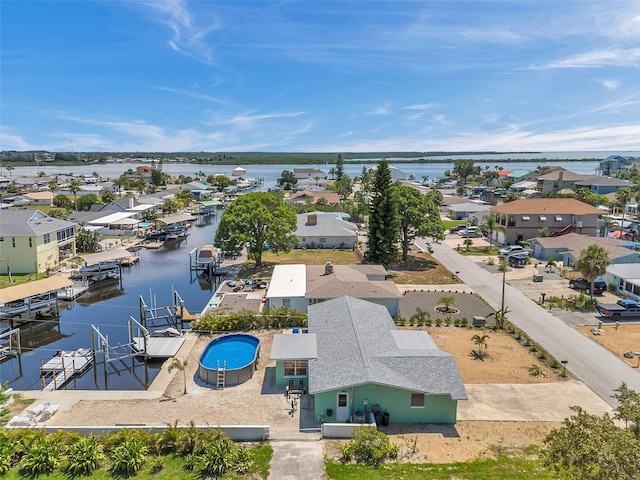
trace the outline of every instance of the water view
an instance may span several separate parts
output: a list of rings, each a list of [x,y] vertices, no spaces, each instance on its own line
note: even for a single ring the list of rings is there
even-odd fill
[[[190,230],[190,234],[185,240],[168,243],[159,250],[139,249],[140,261],[130,267],[124,267],[122,286],[107,282],[93,287],[91,291],[72,303],[61,302],[60,320],[38,320],[24,326],[21,331],[23,350],[20,360],[10,359],[0,363],[0,383],[8,381],[15,390],[42,389],[39,367],[41,360],[46,362],[60,350],[75,350],[79,348],[91,348],[91,324],[98,326],[102,334],[109,337],[109,345],[125,344],[129,341],[128,322],[130,315],[139,320],[139,297],[143,296],[146,304],[160,307],[172,304],[172,291],[177,291],[184,300],[186,309],[192,313],[200,313],[211,296],[215,286],[200,280],[194,274],[190,274],[188,254],[193,248],[212,243],[219,217],[205,217],[200,225],[194,224]],[[146,363],[130,358],[105,364],[101,363],[67,385],[68,389],[146,389],[159,371],[161,363]],[[100,353],[98,360],[103,361]]]

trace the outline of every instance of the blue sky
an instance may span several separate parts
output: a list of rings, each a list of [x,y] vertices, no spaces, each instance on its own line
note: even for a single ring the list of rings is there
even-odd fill
[[[598,0],[364,2],[296,1],[271,2],[150,0],[146,1],[1,1],[0,150],[101,151],[252,151],[329,152],[497,150],[501,151],[640,150],[640,1]]]

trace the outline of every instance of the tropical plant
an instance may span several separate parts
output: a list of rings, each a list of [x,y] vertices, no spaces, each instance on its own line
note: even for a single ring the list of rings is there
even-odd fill
[[[621,233],[624,226],[624,222],[626,210],[626,206],[629,201],[634,197],[634,193],[629,188],[625,187],[620,189],[616,194],[616,203],[620,206],[622,213],[622,218],[620,226],[620,231]]]
[[[451,296],[443,296],[438,299],[438,304],[443,307],[441,311],[445,313],[450,313],[454,311],[454,307],[456,303],[455,297]]]
[[[96,437],[91,436],[82,438],[70,445],[66,453],[64,470],[72,476],[87,475],[99,468],[104,458],[100,445]]]
[[[74,197],[75,210],[76,209],[77,211],[77,192],[80,190],[81,184],[77,179],[72,179],[69,184],[69,190],[73,193]]]
[[[490,245],[489,248],[493,247],[493,237],[495,232],[499,232],[506,233],[506,228],[498,222],[495,213],[492,213],[485,217],[483,223],[478,227],[482,230],[487,232],[487,236]]]
[[[232,457],[231,447],[228,441],[224,439],[219,439],[218,441],[206,447],[204,452],[201,456],[201,468],[202,474],[219,476],[225,474],[232,466]]]
[[[174,357],[171,362],[168,368],[168,372],[170,373],[174,370],[182,371],[183,377],[184,389],[183,394],[187,395],[187,383],[186,368],[188,364],[187,360],[181,360],[175,357]]]
[[[577,269],[581,272],[582,276],[590,282],[590,296],[593,297],[593,283],[596,278],[606,273],[607,266],[611,263],[607,252],[602,246],[595,244],[591,244],[584,248],[579,254],[575,264]]]
[[[45,439],[36,439],[28,448],[26,453],[22,458],[19,465],[19,472],[24,475],[35,476],[54,471],[60,464],[60,447],[56,442]]]
[[[471,339],[474,344],[478,346],[478,350],[473,352],[474,356],[479,359],[483,359],[486,354],[485,350],[486,350],[488,346],[487,344],[487,340],[490,336],[486,334],[475,334]]]
[[[122,475],[131,475],[139,471],[144,465],[147,459],[148,449],[142,442],[136,439],[126,440],[116,447],[111,456],[111,466],[110,470],[114,473]]]

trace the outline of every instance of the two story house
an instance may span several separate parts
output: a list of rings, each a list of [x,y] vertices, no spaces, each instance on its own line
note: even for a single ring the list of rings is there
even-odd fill
[[[51,217],[38,210],[13,210],[5,209],[0,216],[0,257],[3,269],[10,267],[12,272],[17,274],[38,273],[43,273],[50,270],[55,270],[59,267],[62,249],[69,249],[72,255],[76,255],[75,236],[75,223]]]
[[[534,198],[518,200],[502,204],[491,208],[489,212],[494,213],[499,226],[504,227],[505,232],[497,230],[493,232],[493,240],[498,243],[511,244],[537,237],[538,231],[546,227],[550,236],[557,236],[572,232],[589,236],[596,236],[598,229],[598,216],[603,213],[595,207],[571,198]]]

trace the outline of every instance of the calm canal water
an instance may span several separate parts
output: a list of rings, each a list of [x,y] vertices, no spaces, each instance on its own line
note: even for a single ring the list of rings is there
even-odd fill
[[[177,291],[184,300],[186,309],[193,314],[201,312],[214,291],[213,286],[205,282],[201,283],[194,274],[190,274],[188,253],[194,248],[213,243],[218,216],[205,217],[202,225],[193,224],[188,238],[157,250],[139,249],[140,261],[132,267],[124,267],[122,288],[114,283],[96,287],[73,303],[60,302],[68,308],[60,311],[60,321],[37,321],[23,327],[21,331],[23,348],[28,349],[21,356],[20,362],[14,358],[0,363],[0,383],[9,381],[10,386],[17,390],[42,389],[42,384],[39,372],[40,360],[47,361],[59,350],[75,350],[79,348],[91,348],[91,324],[98,326],[101,332],[109,338],[110,345],[128,343],[128,322],[130,315],[139,320],[139,296],[143,297],[147,305],[163,306],[172,304],[172,291]],[[159,371],[161,363],[148,364],[130,358],[110,363],[106,368],[100,364],[69,384],[68,389],[145,389]]]

